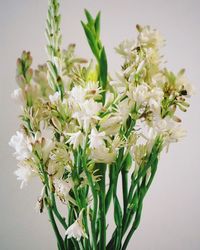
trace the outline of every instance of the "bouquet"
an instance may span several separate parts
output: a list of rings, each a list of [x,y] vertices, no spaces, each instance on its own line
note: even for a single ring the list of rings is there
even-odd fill
[[[9,144],[16,150],[14,154],[18,162],[18,168],[15,173],[23,188],[34,177],[39,178],[42,184],[42,190],[36,205],[41,214],[46,209],[57,240],[57,246],[59,250],[85,249],[100,250],[125,250],[140,222],[144,199],[156,174],[159,158],[162,151],[169,148],[170,143],[178,142],[185,135],[185,131],[181,126],[180,111],[185,112],[189,106],[187,99],[192,95],[192,88],[185,75],[184,69],[175,74],[167,69],[163,58],[160,53],[160,49],[164,45],[164,41],[159,32],[148,26],[136,26],[138,34],[136,41],[125,40],[116,48],[116,52],[124,59],[120,70],[113,78],[108,72],[106,52],[100,37],[100,12],[95,18],[85,9],[86,21],[82,25],[89,45],[94,56],[93,60],[88,61],[75,55],[75,44],[70,44],[65,50],[61,49],[61,43],[62,39],[60,27],[59,0],[49,0],[48,14],[46,24],[47,50],[48,58],[46,62],[33,71],[32,66],[32,58],[30,52],[23,51],[21,56],[17,61],[17,82],[20,87],[11,94],[21,107],[20,128],[12,137]],[[114,208],[113,218],[115,225],[112,236],[108,238],[107,231],[109,227],[106,216],[111,206]],[[58,203],[67,210],[67,217],[63,215],[58,207]],[[118,198],[121,189],[123,199]],[[119,186],[119,177],[122,185]]]

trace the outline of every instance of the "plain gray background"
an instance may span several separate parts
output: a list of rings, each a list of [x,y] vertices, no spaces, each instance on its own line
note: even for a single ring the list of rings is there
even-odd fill
[[[143,215],[140,227],[133,238],[129,246],[128,250],[200,250],[200,168],[199,164],[200,150],[200,104],[199,100],[200,58],[200,0],[154,0],[150,1],[140,0],[136,1],[132,0],[123,1],[109,0],[96,1],[88,0],[62,0],[62,17],[63,47],[72,42],[77,43],[77,54],[90,58],[91,54],[84,36],[80,23],[80,19],[84,19],[83,9],[87,8],[95,15],[98,10],[102,10],[102,39],[106,48],[111,72],[118,71],[121,61],[112,48],[125,38],[135,38],[135,27],[137,23],[150,25],[160,30],[166,39],[167,44],[163,51],[169,68],[176,72],[181,68],[186,67],[188,76],[196,89],[196,95],[192,98],[191,107],[187,114],[182,114],[183,123],[188,132],[187,137],[181,142],[170,147],[168,154],[163,153],[156,178],[145,201]],[[34,60],[34,66],[46,60],[44,31],[47,8],[47,0],[0,0],[0,106],[0,160],[1,164],[0,181],[0,250],[55,250],[55,240],[46,214],[40,215],[36,214],[34,208],[41,186],[37,181],[33,181],[29,186],[20,191],[19,184],[12,172],[16,169],[16,162],[12,155],[13,150],[8,147],[8,142],[11,136],[18,128],[18,119],[19,109],[11,99],[10,94],[17,87],[15,81],[15,67],[16,59],[23,49],[31,50]]]

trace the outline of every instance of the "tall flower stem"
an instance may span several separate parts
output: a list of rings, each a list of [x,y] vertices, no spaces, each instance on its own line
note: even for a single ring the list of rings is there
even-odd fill
[[[100,231],[99,246],[99,250],[105,250],[106,248],[106,217],[105,200],[105,178],[106,168],[106,164],[98,163],[97,166],[99,170],[99,172],[101,176],[101,180],[99,181],[99,185],[100,189],[99,192],[99,225]]]
[[[122,183],[123,199],[123,209],[125,215],[126,212],[127,205],[128,199],[128,171],[125,170],[127,169],[122,169],[121,173],[122,179]]]
[[[154,178],[155,174],[157,170],[158,159],[156,157],[156,159],[152,167],[151,171],[151,175],[149,179],[147,184],[141,190],[141,195],[139,201],[138,206],[135,217],[133,224],[126,238],[122,247],[122,250],[126,250],[126,249],[131,238],[133,234],[139,225],[142,211],[143,201],[144,198],[148,190],[151,185]],[[146,175],[144,181],[145,182],[146,180]]]

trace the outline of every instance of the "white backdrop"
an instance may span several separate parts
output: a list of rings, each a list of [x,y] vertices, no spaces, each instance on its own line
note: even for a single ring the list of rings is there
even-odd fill
[[[122,39],[135,37],[135,24],[148,24],[160,30],[166,39],[167,44],[163,51],[168,62],[168,67],[176,72],[179,68],[186,67],[188,75],[195,87],[197,93],[192,99],[191,107],[188,113],[183,115],[184,126],[188,131],[188,135],[184,141],[170,147],[169,153],[162,155],[157,175],[144,204],[144,209],[140,227],[133,238],[128,249],[141,250],[200,250],[200,168],[199,164],[200,148],[200,136],[199,132],[200,126],[199,78],[200,74],[199,62],[200,54],[200,0],[138,0],[120,0],[101,1],[87,0],[62,0],[62,26],[64,46],[71,42],[77,43],[77,53],[86,57],[92,57],[79,21],[84,18],[83,9],[87,8],[95,15],[98,10],[102,10],[102,39],[106,49],[111,72],[118,70],[120,65],[120,60],[113,49]],[[9,96],[16,87],[15,78],[15,62],[23,49],[31,50],[34,60],[34,66],[46,60],[44,31],[47,8],[47,0],[0,0],[0,106],[0,160],[1,164],[0,181],[0,250],[56,250],[55,240],[46,214],[40,215],[36,214],[34,208],[41,186],[35,181],[21,191],[13,173],[16,168],[16,162],[12,155],[12,151],[8,146],[8,141],[17,128],[18,124],[17,117],[19,110]]]

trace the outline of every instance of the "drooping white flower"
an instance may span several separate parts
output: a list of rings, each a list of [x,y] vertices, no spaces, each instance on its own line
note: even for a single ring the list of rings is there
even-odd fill
[[[9,145],[15,149],[15,151],[14,155],[15,155],[17,160],[23,160],[27,159],[31,156],[32,148],[30,141],[28,139],[22,132],[18,131],[17,130],[16,135],[13,135],[10,140]]]
[[[74,238],[78,241],[83,237],[88,238],[87,234],[85,233],[83,224],[82,223],[82,212],[80,212],[80,214],[78,218],[73,224],[68,227],[65,233],[65,235],[66,235],[68,239],[73,237]]]
[[[72,181],[68,180],[64,180],[56,178],[54,178],[54,181],[53,181],[55,189],[58,194],[59,195],[63,196],[66,199],[70,198],[69,197],[69,193],[71,189],[73,186]]]
[[[55,104],[58,103],[59,99],[60,101],[60,92],[56,92],[52,95],[49,95],[49,99],[51,103],[51,104]]]
[[[100,147],[106,143],[104,142],[105,136],[105,132],[99,132],[95,129],[97,128],[92,128],[91,133],[89,136],[90,142],[90,148],[92,148],[92,149]]]
[[[67,141],[67,143],[70,143],[68,144],[73,145],[73,149],[75,149],[79,146],[83,146],[85,137],[83,133],[80,131],[73,133],[66,133],[67,136],[71,136],[70,137]]]
[[[18,168],[19,167],[14,173],[17,177],[17,180],[21,181],[21,183],[20,188],[22,189],[29,181],[35,174],[30,166],[26,164],[18,164]]]
[[[42,213],[44,208],[44,203],[45,191],[45,187],[46,189],[45,184],[42,188],[40,195],[37,200],[36,204],[35,205],[35,209],[37,213]]]

